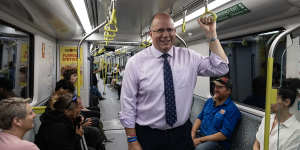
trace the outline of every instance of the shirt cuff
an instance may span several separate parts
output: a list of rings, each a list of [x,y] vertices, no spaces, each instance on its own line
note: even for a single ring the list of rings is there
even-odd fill
[[[229,131],[222,129],[220,131],[225,137],[226,135],[227,140],[228,139],[231,137],[231,133]]]
[[[123,127],[128,128],[135,128],[135,117],[130,117],[130,115],[126,115],[126,113],[124,113],[120,112],[119,114],[121,125],[122,123]]]

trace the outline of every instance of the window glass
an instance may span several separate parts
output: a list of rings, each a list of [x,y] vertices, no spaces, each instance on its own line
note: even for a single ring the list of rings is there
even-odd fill
[[[0,23],[0,76],[3,80],[4,77],[8,81],[4,88],[8,88],[8,90],[12,90],[10,92],[17,96],[20,96],[25,98],[30,97],[29,83],[29,74],[30,64],[29,66],[30,59],[30,55],[33,55],[29,51],[30,38],[29,34],[22,32],[14,28]]]
[[[229,76],[232,82],[233,86],[232,93],[232,97],[234,101],[241,103],[263,110],[265,106],[266,81],[267,65],[267,59],[270,46],[274,39],[282,30],[275,30],[275,31],[259,33],[231,39],[226,40],[222,40],[221,43],[228,57],[229,61],[229,68],[230,70],[227,76]],[[286,40],[281,40],[278,46],[274,57],[273,80],[273,86],[279,86],[280,73],[281,69],[284,73],[285,71],[286,56],[284,56],[282,61],[281,58],[282,54],[286,47]],[[211,87],[213,88],[213,84]]]

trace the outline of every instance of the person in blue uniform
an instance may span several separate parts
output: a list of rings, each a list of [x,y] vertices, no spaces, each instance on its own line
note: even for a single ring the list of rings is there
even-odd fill
[[[230,149],[230,143],[229,141],[236,125],[240,118],[241,114],[236,105],[232,101],[230,95],[231,95],[232,85],[227,77],[222,77],[214,80],[214,97],[207,100],[201,112],[193,125],[191,133],[194,144],[196,148],[195,150],[226,150]]]

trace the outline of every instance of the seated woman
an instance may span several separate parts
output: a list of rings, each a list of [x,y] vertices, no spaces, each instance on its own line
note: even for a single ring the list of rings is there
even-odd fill
[[[271,105],[271,112],[275,114],[271,114],[270,118],[270,126],[269,149],[272,150],[296,150],[299,145],[300,141],[300,122],[296,120],[295,116],[289,112],[289,108],[292,106],[295,101],[295,100],[297,93],[296,89],[286,88],[289,86],[282,88],[279,89],[277,100],[277,103]],[[265,118],[263,118],[256,135],[256,140],[253,146],[253,150],[262,150],[264,145],[264,130]],[[279,140],[278,138],[278,132],[279,134]],[[279,141],[279,145],[277,142]],[[278,145],[279,147],[276,146]]]
[[[100,122],[99,118],[100,116],[99,112],[95,111],[89,111],[91,110],[85,111],[82,110],[87,109],[82,106],[81,98],[79,97],[77,97],[77,101],[81,109],[81,114],[83,115],[82,120],[85,120],[85,123],[82,124],[86,141],[87,143],[88,148],[90,149],[94,148],[98,150],[103,150],[105,146],[104,147],[103,141],[107,139],[106,138],[104,132],[102,128],[100,128],[99,122]],[[71,82],[66,80],[60,80],[56,85],[55,91],[64,90],[65,90],[70,93],[73,94],[75,88]],[[48,111],[51,111],[51,107],[50,109],[48,104],[48,107]],[[97,117],[92,117],[95,116]]]
[[[83,130],[81,124],[81,120],[79,116],[81,108],[76,96],[65,90],[59,90],[53,94],[50,101],[50,105],[51,111],[47,111],[40,117],[41,125],[34,141],[41,150],[50,150],[59,149],[64,150],[68,149],[73,150],[81,150],[80,143],[80,139],[83,134]]]

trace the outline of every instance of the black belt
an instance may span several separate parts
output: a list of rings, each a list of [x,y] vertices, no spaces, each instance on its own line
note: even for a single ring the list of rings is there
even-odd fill
[[[151,131],[155,132],[170,133],[175,132],[182,131],[186,130],[188,126],[189,127],[190,126],[191,128],[191,123],[189,120],[187,121],[182,125],[174,128],[168,129],[160,129],[152,128],[148,126],[142,126],[138,124],[136,124],[136,128],[139,128],[143,130]]]

